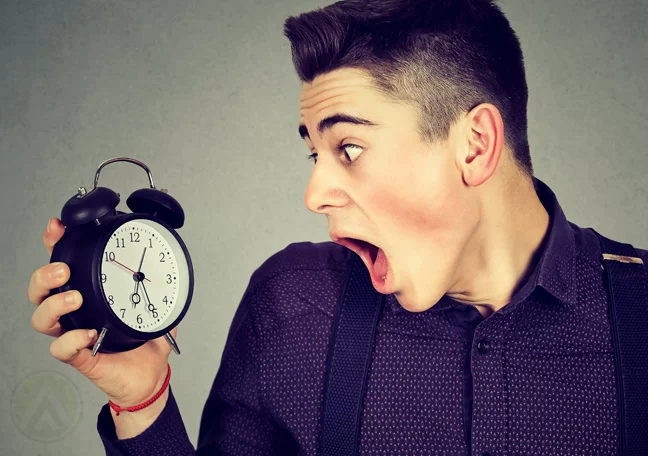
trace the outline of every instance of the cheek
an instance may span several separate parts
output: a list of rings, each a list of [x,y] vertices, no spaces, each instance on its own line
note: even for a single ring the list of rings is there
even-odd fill
[[[423,173],[397,175],[393,173],[380,186],[375,186],[371,196],[373,210],[379,220],[374,220],[380,225],[376,228],[385,236],[390,237],[396,235],[405,239],[391,239],[387,242],[399,243],[408,239],[414,242],[424,240],[437,244],[452,241],[459,231],[466,230],[469,212],[463,197],[463,190],[450,169],[445,173],[426,173],[426,179],[421,178]]]

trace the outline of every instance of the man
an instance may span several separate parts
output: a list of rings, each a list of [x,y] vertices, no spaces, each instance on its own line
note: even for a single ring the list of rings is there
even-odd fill
[[[220,367],[201,418],[198,454],[317,454],[321,425],[326,363],[341,287],[352,255],[359,255],[370,272],[374,287],[388,299],[380,318],[362,413],[360,447],[361,454],[616,454],[618,442],[618,414],[612,343],[601,271],[599,243],[594,233],[567,221],[553,192],[533,174],[527,139],[527,88],[519,41],[499,8],[489,1],[348,0],[285,21],[295,67],[302,81],[299,130],[315,162],[304,200],[309,210],[326,216],[333,243],[293,243],[267,260],[253,275],[232,324]],[[163,413],[142,435],[117,441],[107,404],[99,415],[98,429],[109,454],[192,454],[172,392]],[[644,262],[648,262],[648,251],[639,251]]]

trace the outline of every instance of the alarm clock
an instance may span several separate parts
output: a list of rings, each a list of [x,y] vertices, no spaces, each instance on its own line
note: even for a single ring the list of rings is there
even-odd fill
[[[143,162],[127,157],[118,157],[102,162],[95,173],[94,187],[88,192],[83,186],[66,203],[61,212],[61,220],[65,228],[64,236],[54,245],[50,262],[65,262],[70,270],[70,279],[62,286],[51,290],[49,296],[70,290],[78,290],[83,298],[82,305],[76,310],[62,316],[59,320],[64,329],[96,329],[99,335],[92,348],[92,357],[98,352],[114,353],[132,350],[151,340],[164,335],[174,352],[179,355],[180,350],[170,332],[184,317],[190,305],[193,292],[194,278],[192,262],[186,245],[176,231],[184,225],[184,212],[180,204],[164,190],[156,189],[150,170]],[[137,190],[128,197],[127,204],[133,213],[116,211],[121,196],[109,188],[97,186],[101,169],[111,163],[120,161],[135,163],[148,173],[150,187]]]

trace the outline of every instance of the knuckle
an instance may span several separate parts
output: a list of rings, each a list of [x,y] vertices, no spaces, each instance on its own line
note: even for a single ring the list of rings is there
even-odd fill
[[[40,268],[35,272],[35,283],[39,288],[43,289],[46,287],[49,280],[49,275],[50,269],[46,266],[44,266]]]
[[[58,350],[59,340],[58,338],[53,340],[50,344],[49,349],[50,355],[57,359],[59,359],[59,352]]]
[[[62,362],[68,363],[66,352],[67,352],[66,344],[69,344],[69,337],[63,337],[69,334],[66,333],[54,339],[50,345],[50,353],[53,357]]]
[[[37,311],[34,311],[32,314],[31,321],[31,325],[33,329],[39,332],[39,328],[37,315]]]
[[[38,275],[38,271],[35,271],[30,278],[30,279],[27,291],[27,296],[30,301],[34,304],[39,304],[38,296],[38,279],[39,281]]]
[[[39,332],[44,333],[45,331],[44,322],[43,324],[44,317],[43,313],[47,306],[42,306],[37,307],[35,311],[32,313],[31,322],[32,328]]]

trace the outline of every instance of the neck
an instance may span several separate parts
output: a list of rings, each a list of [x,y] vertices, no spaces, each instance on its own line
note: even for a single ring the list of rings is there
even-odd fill
[[[549,215],[538,197],[532,182],[525,179],[522,183],[514,184],[495,183],[484,191],[482,218],[478,228],[464,250],[465,254],[457,271],[458,279],[455,284],[446,294],[456,301],[475,306],[483,316],[487,317],[508,304],[513,296],[531,275],[538,261],[549,229],[550,221]]]

